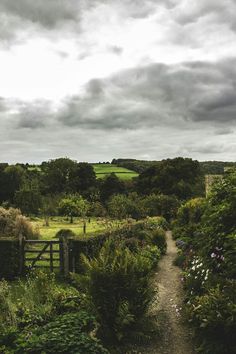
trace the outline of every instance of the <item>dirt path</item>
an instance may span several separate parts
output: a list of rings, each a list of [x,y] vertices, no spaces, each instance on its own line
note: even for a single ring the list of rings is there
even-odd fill
[[[139,348],[136,353],[143,354],[194,354],[189,328],[184,325],[177,310],[182,308],[183,291],[181,283],[181,272],[179,268],[173,265],[173,261],[175,258],[177,253],[177,249],[171,235],[171,232],[167,232],[167,254],[162,259],[159,264],[159,268],[155,280],[159,289],[157,309],[155,311],[161,320],[160,329],[161,327],[161,335],[159,339],[145,348]]]

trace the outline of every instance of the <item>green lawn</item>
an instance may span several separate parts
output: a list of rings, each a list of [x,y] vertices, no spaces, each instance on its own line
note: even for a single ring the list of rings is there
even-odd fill
[[[42,239],[47,240],[53,239],[58,231],[62,229],[68,229],[72,230],[75,234],[79,236],[83,236],[83,220],[80,218],[74,218],[74,223],[72,224],[63,217],[52,217],[49,222],[49,226],[45,226],[45,223],[43,219],[38,219],[31,222],[35,228],[39,230]],[[86,225],[87,225],[86,230],[86,236],[91,236],[100,231],[106,230],[109,228],[116,227],[121,222],[117,221],[112,221],[108,219],[102,218],[91,218],[90,224],[87,220]]]
[[[114,173],[121,179],[129,180],[133,178],[138,176],[138,173],[135,172],[131,170],[111,164],[93,164],[93,165],[97,178],[103,178],[108,175],[112,173]]]

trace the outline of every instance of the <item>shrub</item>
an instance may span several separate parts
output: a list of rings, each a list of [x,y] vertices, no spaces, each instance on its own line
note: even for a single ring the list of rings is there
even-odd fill
[[[199,350],[199,352],[206,354],[230,354],[235,353],[236,347],[236,339],[235,335],[236,331],[236,309],[235,305],[236,301],[236,281],[229,281],[223,286],[218,285],[217,287],[210,289],[208,293],[202,296],[196,297],[193,301],[189,301],[187,308],[188,315],[195,329],[201,344]]]
[[[0,280],[1,278],[8,279],[12,279],[19,275],[19,241],[15,239],[1,239],[0,237]]]
[[[11,327],[15,325],[17,320],[16,317],[16,307],[13,303],[10,298],[10,287],[7,282],[4,280],[0,282],[0,332],[2,332],[6,327],[7,326]]]
[[[153,231],[151,235],[151,241],[154,245],[158,247],[161,253],[161,254],[165,254],[167,249],[167,245],[165,233],[162,229],[158,229],[154,231]]]
[[[144,257],[148,258],[151,263],[151,268],[154,269],[156,268],[160,259],[161,255],[160,249],[156,246],[147,245],[147,246],[142,249],[141,248],[140,254],[143,258]]]
[[[19,209],[17,209],[11,208],[7,209],[0,207],[0,238],[17,238],[21,235],[27,239],[33,239],[38,238],[38,234],[33,228],[31,224],[21,213]]]
[[[178,267],[183,268],[185,263],[186,259],[185,255],[181,252],[179,252],[173,262],[174,265]]]
[[[87,293],[89,297],[100,326],[100,334],[104,339],[121,341],[128,337],[128,333],[141,322],[146,315],[150,304],[154,296],[154,292],[150,283],[152,263],[148,257],[144,257],[140,254],[132,254],[128,249],[111,242],[106,242],[104,246],[101,250],[97,258],[91,260],[84,256],[82,256],[85,269],[85,275],[77,278],[78,285],[82,287]]]
[[[97,339],[93,338],[90,333],[95,329],[96,323],[94,317],[93,317],[84,311],[80,311],[77,313],[70,313],[61,315],[55,318],[54,320],[43,326],[35,329],[30,333],[24,332],[20,335],[15,344],[16,348],[15,353],[29,353],[33,354],[50,353],[54,354],[55,353],[72,354],[76,353],[81,354],[108,354],[108,351],[99,343]]]

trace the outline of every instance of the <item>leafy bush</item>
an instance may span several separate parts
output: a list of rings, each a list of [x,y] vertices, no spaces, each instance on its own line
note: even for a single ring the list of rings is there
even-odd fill
[[[143,207],[145,211],[145,214],[152,217],[153,216],[162,216],[169,221],[171,219],[176,216],[177,208],[178,210],[179,203],[178,199],[174,196],[170,196],[161,194],[152,194],[150,195],[145,197],[142,201]]]
[[[84,354],[108,354],[108,352],[98,341],[98,340],[92,337],[91,332],[96,328],[96,323],[94,318],[84,311],[80,311],[76,313],[70,313],[57,316],[54,320],[43,326],[35,329],[30,333],[27,331],[22,333],[18,338],[15,344],[16,348],[15,353],[31,353],[33,354],[50,353],[75,354],[73,353]]]
[[[33,228],[31,224],[21,213],[19,209],[16,209],[12,208],[6,209],[2,207],[0,207],[0,238],[19,238],[20,235],[26,238],[27,239],[34,239],[39,237],[39,235]]]
[[[5,239],[1,239],[0,237],[0,279],[4,278],[5,279],[13,279],[17,276],[19,275],[19,241],[16,239],[11,239],[9,238]]]
[[[151,268],[154,269],[157,267],[159,261],[161,256],[161,252],[159,248],[156,246],[152,246],[148,245],[141,249],[140,254],[143,258],[144,257],[148,258],[151,263]]]
[[[78,284],[88,295],[97,318],[100,325],[100,335],[107,340],[125,340],[128,336],[130,331],[141,323],[143,319],[147,314],[149,306],[153,299],[154,292],[150,282],[152,263],[149,258],[140,254],[134,254],[128,249],[111,242],[106,242],[104,246],[101,250],[97,258],[91,260],[85,256],[82,256],[85,269],[85,275],[76,277]]]
[[[182,254],[184,253],[180,251],[177,255],[173,262],[174,265],[178,267],[183,268],[185,263],[185,254]]]
[[[158,247],[162,255],[166,253],[167,247],[167,245],[165,233],[162,229],[158,229],[154,231],[153,231],[151,235],[151,240],[152,244],[153,244]]]
[[[208,293],[202,296],[198,296],[188,303],[187,307],[187,311],[192,323],[196,330],[197,334],[201,341],[199,351],[205,354],[231,354],[236,352],[236,339],[235,335],[236,331],[236,309],[235,305],[236,301],[236,281],[229,281],[223,286],[218,285],[217,287],[210,289]]]
[[[10,285],[5,281],[0,282],[0,352],[7,353],[26,353],[32,349],[32,353],[37,353],[37,347],[33,349],[30,347],[34,342],[41,343],[41,336],[42,332],[38,331],[39,326],[43,328],[47,322],[52,322],[60,315],[70,312],[78,313],[84,306],[84,296],[73,287],[56,282],[54,274],[48,274],[41,271],[31,273],[26,279],[17,281]],[[30,336],[29,347],[27,345]],[[26,349],[22,349],[26,346]]]
[[[15,304],[11,301],[10,296],[10,287],[8,283],[4,280],[0,282],[0,332],[2,332],[5,328],[7,326],[11,327],[15,325],[17,320],[16,317],[16,308]]]
[[[236,351],[236,346],[234,334],[236,330],[236,317],[235,312],[236,294],[235,279],[236,275],[235,258],[236,228],[236,174],[233,170],[229,173],[224,175],[223,179],[217,182],[214,186],[208,199],[204,201],[198,199],[188,202],[181,207],[177,215],[177,220],[174,225],[175,237],[179,237],[185,244],[184,248],[179,244],[185,257],[184,285],[186,290],[187,300],[187,313],[189,318],[196,330],[197,335],[200,341],[200,351],[205,354],[230,354]]]

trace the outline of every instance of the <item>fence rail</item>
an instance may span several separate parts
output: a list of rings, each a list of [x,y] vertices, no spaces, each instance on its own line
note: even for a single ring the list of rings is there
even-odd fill
[[[20,272],[21,274],[25,272],[27,268],[46,268],[53,272],[55,269],[59,269],[62,274],[67,275],[69,271],[69,261],[68,259],[69,255],[68,240],[66,237],[62,237],[58,240],[30,240],[20,239]]]

